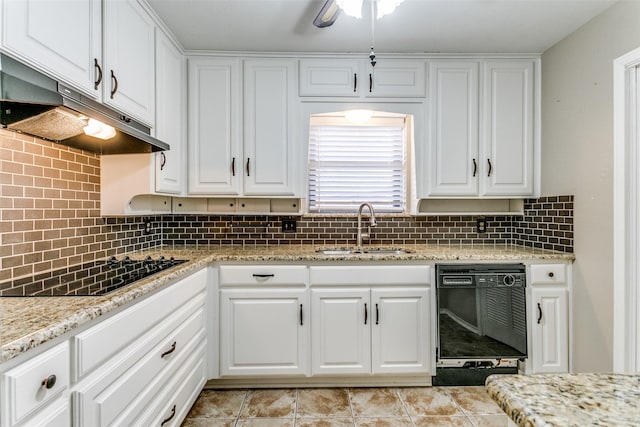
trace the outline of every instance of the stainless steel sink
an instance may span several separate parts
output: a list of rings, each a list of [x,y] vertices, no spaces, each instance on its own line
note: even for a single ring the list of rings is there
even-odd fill
[[[398,255],[411,253],[411,251],[401,248],[368,248],[329,248],[317,249],[316,252],[317,253],[325,255],[360,255],[364,254],[373,255],[386,255],[390,254],[394,255]]]

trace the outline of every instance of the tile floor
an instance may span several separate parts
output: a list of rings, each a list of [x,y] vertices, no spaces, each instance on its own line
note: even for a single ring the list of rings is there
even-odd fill
[[[511,427],[516,426],[488,395],[483,387],[410,387],[404,388],[310,388],[288,389],[212,390],[204,390],[199,397],[182,425],[184,427],[289,427],[396,427],[408,426],[479,427]]]

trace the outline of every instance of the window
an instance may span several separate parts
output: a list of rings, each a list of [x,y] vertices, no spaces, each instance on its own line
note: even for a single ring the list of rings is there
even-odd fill
[[[377,212],[404,213],[406,204],[406,183],[407,175],[405,117],[375,117],[363,124],[349,123],[343,116],[318,115],[311,118],[310,127],[308,169],[308,211],[314,213],[354,213],[362,202],[370,202]]]

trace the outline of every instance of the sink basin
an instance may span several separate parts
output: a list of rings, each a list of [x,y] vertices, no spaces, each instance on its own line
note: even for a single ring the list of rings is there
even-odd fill
[[[394,255],[407,254],[412,252],[410,251],[405,249],[399,248],[371,248],[363,250],[363,253],[370,254],[396,254]]]
[[[373,255],[388,255],[386,254],[398,255],[411,253],[411,251],[405,249],[399,248],[368,248],[331,248],[317,249],[316,252],[317,253],[325,255],[360,255],[364,254]]]

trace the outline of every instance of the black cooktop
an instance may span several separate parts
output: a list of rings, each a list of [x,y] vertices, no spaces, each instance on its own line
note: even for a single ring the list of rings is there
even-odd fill
[[[113,257],[105,261],[96,261],[53,271],[38,274],[33,276],[0,283],[0,296],[4,297],[59,296],[101,296],[142,279],[174,267],[188,260],[167,259],[161,256],[157,259],[147,258],[143,260],[133,260],[128,257],[119,260]]]

